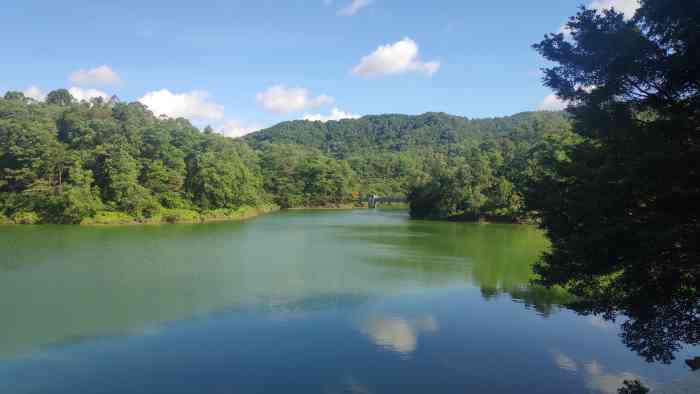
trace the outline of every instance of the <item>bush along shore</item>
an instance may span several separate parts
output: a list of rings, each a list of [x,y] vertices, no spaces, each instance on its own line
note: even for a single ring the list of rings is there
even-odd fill
[[[184,209],[164,209],[158,214],[149,218],[136,218],[122,212],[98,211],[93,217],[87,218],[81,221],[80,225],[120,225],[143,224],[188,224],[203,223],[219,221],[236,221],[250,219],[261,215],[279,210],[278,206],[271,204],[266,204],[258,207],[244,206],[234,209],[219,209],[203,211],[199,211]]]
[[[200,211],[185,209],[163,209],[150,217],[135,217],[124,212],[114,211],[98,211],[92,216],[85,218],[76,224],[85,226],[116,225],[163,224],[191,224],[221,221],[236,221],[250,219],[261,215],[279,210],[279,206],[272,204],[266,204],[259,206],[242,206],[236,209],[219,209]],[[51,223],[42,219],[40,215],[35,212],[18,212],[10,218],[4,216],[0,216],[0,224],[16,224],[27,225]]]

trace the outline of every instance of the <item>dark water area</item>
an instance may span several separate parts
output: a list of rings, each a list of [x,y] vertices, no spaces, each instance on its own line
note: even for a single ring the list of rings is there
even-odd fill
[[[560,306],[567,294],[530,287],[531,264],[548,245],[540,231],[530,226],[410,221],[404,211],[282,211],[246,222],[181,225],[112,227],[0,226],[0,393],[352,393],[615,393],[623,379],[641,379],[652,387],[688,374],[681,360],[670,365],[648,364],[621,343],[617,325],[589,316],[580,316]]]

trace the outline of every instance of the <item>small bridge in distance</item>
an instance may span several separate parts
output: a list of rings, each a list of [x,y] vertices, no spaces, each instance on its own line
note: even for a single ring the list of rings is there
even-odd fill
[[[407,203],[406,197],[402,196],[381,196],[373,194],[368,195],[368,208],[372,209],[376,208],[378,204]]]

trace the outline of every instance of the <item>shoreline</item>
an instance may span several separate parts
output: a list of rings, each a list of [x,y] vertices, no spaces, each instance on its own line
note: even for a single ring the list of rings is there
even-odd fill
[[[252,219],[270,213],[284,211],[331,211],[354,210],[370,210],[367,204],[348,203],[324,206],[282,208],[273,204],[254,207],[248,206],[243,206],[237,209],[219,209],[201,212],[193,210],[181,209],[165,209],[156,216],[149,218],[136,218],[124,212],[116,211],[98,211],[95,216],[83,219],[80,223],[53,223],[40,221],[37,215],[36,220],[28,221],[14,219],[0,215],[0,225],[64,225],[90,227],[109,226],[129,226],[152,225],[185,224],[202,224],[231,221],[242,221]],[[407,205],[400,205],[387,204],[376,209],[401,210],[409,210]],[[449,219],[411,218],[419,220],[452,221]]]
[[[114,211],[98,211],[95,216],[83,219],[80,223],[46,223],[39,221],[18,221],[4,216],[0,218],[0,225],[64,225],[88,227],[99,226],[128,226],[182,224],[201,224],[230,221],[243,221],[281,210],[277,205],[263,205],[258,207],[244,206],[237,209],[220,209],[200,212],[192,210],[180,209],[166,209],[154,217],[141,219],[133,217],[124,212]]]

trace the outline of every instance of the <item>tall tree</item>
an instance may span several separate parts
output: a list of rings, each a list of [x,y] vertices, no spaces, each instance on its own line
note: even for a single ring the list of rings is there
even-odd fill
[[[544,82],[568,103],[575,130],[585,140],[567,151],[568,160],[552,160],[552,171],[542,174],[528,194],[528,206],[539,213],[542,225],[552,241],[551,249],[534,268],[545,285],[564,285],[582,300],[577,306],[583,313],[599,313],[611,319],[622,313],[630,318],[623,325],[623,340],[647,359],[668,362],[683,344],[700,344],[700,273],[698,228],[700,224],[700,8],[700,0],[643,0],[636,16],[629,20],[614,10],[598,12],[584,8],[567,23],[570,35],[551,34],[533,47],[555,66],[545,70]]]

